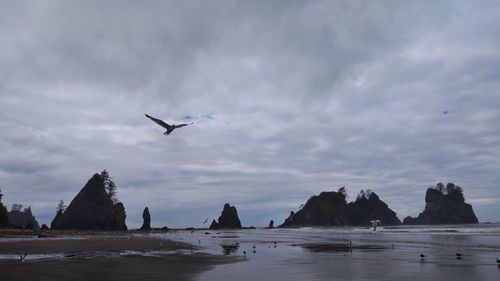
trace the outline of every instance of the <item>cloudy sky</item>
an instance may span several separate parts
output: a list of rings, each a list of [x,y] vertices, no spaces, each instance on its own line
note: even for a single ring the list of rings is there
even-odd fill
[[[217,218],[225,202],[236,205],[243,224],[261,226],[273,219],[278,224],[312,195],[346,186],[352,199],[362,189],[371,188],[402,218],[408,215],[416,215],[423,209],[426,188],[439,182],[454,182],[464,188],[466,200],[473,205],[480,221],[500,221],[500,25],[500,3],[496,1],[120,1],[0,1],[0,184],[6,205],[20,203],[31,207],[40,223],[50,223],[60,198],[69,203],[93,174],[107,168],[117,185],[119,198],[126,206],[128,227],[141,226],[143,207],[149,206],[153,225],[174,227],[201,226],[205,218]],[[196,122],[165,137],[162,128],[145,118],[144,113],[175,123]]]

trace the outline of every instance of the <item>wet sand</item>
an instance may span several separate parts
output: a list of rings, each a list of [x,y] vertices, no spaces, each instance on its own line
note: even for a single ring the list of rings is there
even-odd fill
[[[0,259],[0,280],[198,280],[202,281],[237,280],[247,281],[284,280],[291,281],[314,280],[391,280],[440,281],[500,280],[500,268],[496,263],[496,257],[500,257],[500,227],[491,230],[457,227],[442,229],[419,229],[414,233],[414,228],[386,229],[376,233],[364,229],[348,228],[293,229],[214,231],[173,231],[146,235],[124,232],[117,235],[110,233],[95,233],[86,236],[65,234],[65,238],[26,239],[22,238],[0,238],[0,255],[14,255],[23,248],[30,253],[25,261]],[[36,259],[36,255],[63,253],[57,257]],[[426,254],[425,260],[420,258],[419,253]],[[456,255],[457,251],[463,255],[459,259]]]
[[[210,269],[215,265],[237,260],[231,258],[200,253],[191,253],[194,247],[188,244],[164,239],[129,235],[111,236],[92,235],[94,236],[78,236],[47,238],[0,238],[0,255],[13,257],[9,259],[0,259],[0,280],[4,281],[31,280],[144,280],[190,280],[200,273]],[[29,253],[22,263],[18,257],[18,253]]]

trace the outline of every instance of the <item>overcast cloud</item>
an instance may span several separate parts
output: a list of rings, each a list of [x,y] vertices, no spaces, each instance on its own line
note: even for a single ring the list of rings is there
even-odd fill
[[[480,221],[499,221],[500,203],[500,3],[496,1],[199,1],[0,1],[0,183],[6,205],[21,203],[31,207],[40,223],[51,223],[59,199],[69,202],[93,174],[107,168],[117,184],[119,198],[126,206],[128,227],[138,227],[142,222],[142,208],[149,206],[154,226],[200,226],[205,217],[216,218],[226,201],[237,206],[243,225],[263,226],[273,219],[279,224],[312,195],[346,186],[352,198],[362,189],[371,188],[402,217],[416,215],[424,208],[425,188],[440,182],[454,182],[464,188],[466,200],[472,204]],[[172,122],[196,122],[165,137],[161,128],[144,117],[144,113]]]

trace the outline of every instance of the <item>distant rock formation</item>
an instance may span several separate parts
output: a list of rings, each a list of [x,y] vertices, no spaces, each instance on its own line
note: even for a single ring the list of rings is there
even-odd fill
[[[150,231],[151,229],[151,224],[150,226],[151,219],[148,207],[145,207],[145,208],[142,215],[143,219],[143,224],[140,229],[141,230],[146,231]]]
[[[46,224],[42,224],[41,229],[41,230],[45,231],[49,230],[49,228]]]
[[[230,204],[226,203],[224,206],[223,210],[220,217],[219,216],[218,221],[217,223],[214,219],[210,225],[210,229],[242,229],[241,223],[238,216],[237,212],[236,207],[230,205]]]
[[[58,212],[51,224],[51,229],[71,229],[94,230],[128,230],[125,221],[126,215],[124,205],[119,202],[114,205],[111,196],[106,193],[105,182],[103,176],[96,173],[91,178],[71,202],[64,212]]]
[[[409,216],[404,219],[404,224],[460,224],[479,223],[471,205],[466,203],[463,195],[463,191],[461,187],[452,183],[448,183],[445,188],[443,183],[438,183],[436,186],[427,188],[425,199],[426,205],[424,211],[422,212],[415,218]]]
[[[320,226],[343,226],[350,225],[354,226],[369,225],[371,220],[379,220],[385,225],[395,225],[401,223],[394,212],[373,192],[369,191],[361,191],[355,202],[347,203],[347,196],[345,188],[341,188],[336,192],[323,192],[316,196],[312,196],[300,210],[296,213],[292,211],[290,215],[280,227]]]
[[[8,226],[8,212],[6,207],[0,202],[0,228],[3,228]],[[0,190],[0,194],[1,196],[1,192]],[[0,199],[1,201],[1,197],[0,195]]]
[[[318,226],[348,225],[350,223],[346,200],[346,194],[340,190],[337,192],[322,192],[318,195],[312,196],[300,210],[296,213],[292,211],[289,216],[280,227]]]
[[[274,227],[274,221],[272,220],[271,219],[267,228],[269,229],[273,229]]]
[[[26,208],[21,212],[22,205],[14,204],[10,212],[8,212],[8,220],[9,226],[17,228],[28,229],[33,229],[37,230],[40,229],[39,225],[35,218],[32,214],[31,207]]]
[[[365,191],[361,190],[361,191],[356,200],[348,204],[348,207],[350,215],[350,220],[352,225],[370,225],[372,220],[380,220],[383,225],[397,225],[401,224],[401,222],[394,211],[390,209],[386,203],[381,200],[375,193],[369,190]]]
[[[3,228],[8,227],[8,213],[7,209],[3,204],[2,202],[3,194],[0,188],[0,228]]]

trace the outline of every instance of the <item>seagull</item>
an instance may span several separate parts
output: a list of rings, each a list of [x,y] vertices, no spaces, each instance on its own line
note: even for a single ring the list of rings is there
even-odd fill
[[[26,259],[27,253],[22,254],[20,253],[19,252],[20,262],[24,262],[25,257]]]
[[[166,130],[164,133],[164,135],[169,135],[174,129],[194,124],[194,123],[177,124],[179,125],[174,124],[170,125],[159,119],[152,117],[147,114],[144,115],[159,125],[165,128]]]
[[[371,220],[373,221],[369,221],[372,223],[373,231],[376,231],[378,224],[380,224],[381,221],[379,220]]]
[[[204,220],[202,224],[206,224],[208,222],[208,218]]]

